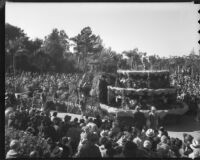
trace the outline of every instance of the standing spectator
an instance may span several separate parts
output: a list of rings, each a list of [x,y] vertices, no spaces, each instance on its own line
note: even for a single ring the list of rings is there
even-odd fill
[[[152,105],[151,110],[149,114],[149,120],[150,124],[149,128],[154,129],[152,130],[157,130],[158,126],[158,122],[159,118],[156,112],[156,108],[153,106]]]
[[[139,106],[137,106],[135,110],[137,111],[134,113],[134,118],[133,122],[134,120],[134,124],[135,128],[139,131],[137,132],[141,132],[143,127],[145,126],[146,120],[144,113],[140,112],[141,107]]]

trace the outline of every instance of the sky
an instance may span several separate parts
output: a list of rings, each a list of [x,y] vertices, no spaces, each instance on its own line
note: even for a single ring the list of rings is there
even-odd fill
[[[180,55],[187,55],[194,49],[195,53],[199,53],[200,48],[198,44],[200,37],[198,33],[200,29],[198,22],[199,18],[198,9],[200,9],[200,5],[195,4],[191,2],[183,3],[20,3],[6,2],[6,22],[19,27],[23,29],[24,31],[31,39],[38,38],[44,39],[44,37],[52,32],[53,28],[63,29],[69,37],[75,36],[85,27],[90,26],[94,34],[99,35],[102,39],[105,47],[110,47],[118,53],[136,48],[138,48],[140,52],[145,52],[149,55],[157,54],[162,57],[165,56]]]

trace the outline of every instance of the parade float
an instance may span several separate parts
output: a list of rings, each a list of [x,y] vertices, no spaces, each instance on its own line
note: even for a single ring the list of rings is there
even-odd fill
[[[156,107],[156,111],[159,116],[161,120],[164,120],[167,116],[178,117],[186,113],[189,109],[187,104],[182,102],[177,101],[177,92],[176,88],[170,86],[169,71],[167,70],[117,70],[117,74],[115,84],[107,86],[107,103],[100,103],[100,108],[108,113],[108,114],[113,115],[120,119],[122,117],[134,117],[135,109],[138,104],[141,108],[141,113],[142,111],[147,118],[149,113],[152,106]]]

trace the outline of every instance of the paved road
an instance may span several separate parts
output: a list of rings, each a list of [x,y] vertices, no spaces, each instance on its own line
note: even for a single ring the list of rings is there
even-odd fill
[[[199,123],[194,120],[194,117],[190,116],[183,116],[183,117],[179,123],[180,124],[175,124],[168,126],[166,126],[166,128],[168,132],[171,137],[176,137],[183,140],[183,133],[186,133],[190,134],[194,137],[200,136],[200,121]],[[76,116],[79,120],[81,117],[81,115],[72,114],[68,113],[58,113],[58,117],[59,117],[63,119],[65,115],[69,115],[72,117],[72,121]]]
[[[177,137],[178,138],[183,139],[183,133],[187,133],[192,135],[194,137],[200,136],[200,122],[196,122],[192,116],[185,116],[187,115],[183,116],[183,117],[179,123],[180,124],[174,124],[167,127],[165,128],[169,131],[169,135],[173,137]]]

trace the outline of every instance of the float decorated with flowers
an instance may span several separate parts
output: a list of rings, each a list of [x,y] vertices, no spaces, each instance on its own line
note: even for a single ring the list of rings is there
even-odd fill
[[[181,115],[185,114],[188,110],[188,105],[185,103],[177,100],[177,91],[175,87],[170,86],[170,81],[169,77],[170,75],[168,70],[118,70],[116,78],[114,85],[107,85],[107,103],[100,103],[100,108],[111,114],[114,114],[118,116],[133,116],[135,111],[136,106],[140,106],[143,113],[147,116],[152,106],[156,107],[157,112],[161,119],[168,115]]]

